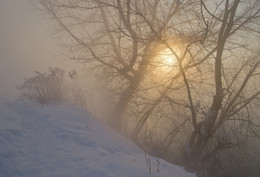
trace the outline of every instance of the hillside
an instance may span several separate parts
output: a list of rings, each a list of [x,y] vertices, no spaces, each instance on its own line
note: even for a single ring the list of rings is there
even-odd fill
[[[148,177],[152,176],[163,177],[195,177],[195,175],[185,172],[182,167],[175,166],[165,161],[160,159],[158,164],[158,159],[150,156],[145,157],[145,153],[128,140],[124,138],[97,120],[92,118],[90,114],[85,111],[70,105],[62,104],[64,105],[41,106],[31,103],[19,100],[11,101],[0,97],[0,177],[7,177],[72,177]],[[147,165],[147,158],[151,163],[151,176]]]

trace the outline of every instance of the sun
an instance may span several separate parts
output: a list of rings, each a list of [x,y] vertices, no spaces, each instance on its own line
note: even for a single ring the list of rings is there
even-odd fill
[[[177,57],[179,56],[174,56],[178,54],[173,53],[173,51],[167,48],[162,49],[164,50],[160,50],[156,56],[157,57],[154,57],[149,66],[150,71],[151,71],[148,77],[154,82],[158,83],[162,82],[166,82],[170,79],[168,78],[171,77],[177,72],[178,72],[178,61]],[[174,48],[174,50],[178,50],[176,49]]]
[[[162,51],[161,54],[162,63],[167,66],[173,66],[175,65],[177,60],[176,59],[176,58],[169,49],[166,49]]]
[[[167,48],[165,49],[164,49],[159,52],[158,53],[154,59],[153,57],[153,59],[150,66],[154,73],[156,73],[157,76],[161,78],[167,77],[171,74],[176,73],[174,72],[178,71],[178,61],[175,55],[177,55],[178,54],[174,54],[173,51]]]
[[[170,65],[175,63],[175,58],[174,60],[173,56],[169,55],[170,56],[167,56],[164,58],[166,63]]]

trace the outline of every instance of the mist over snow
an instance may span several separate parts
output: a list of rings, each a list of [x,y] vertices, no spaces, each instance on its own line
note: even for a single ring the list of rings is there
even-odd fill
[[[104,93],[103,85],[97,82],[92,72],[87,71],[89,70],[84,63],[78,63],[62,55],[57,43],[59,43],[59,39],[53,29],[53,23],[47,15],[37,10],[30,4],[28,0],[0,0],[0,96],[17,97],[21,94],[17,87],[22,85],[26,78],[34,76],[36,71],[42,72],[47,72],[49,67],[58,67],[67,71],[76,70],[80,79],[80,84],[84,92],[88,98],[88,106],[89,110],[100,118],[109,109],[108,104],[104,104],[104,98],[106,93]],[[98,105],[98,109],[96,110],[96,105]],[[94,90],[96,94],[92,94]]]
[[[7,95],[13,97],[20,95],[16,88],[16,87],[22,84],[25,78],[33,76],[35,71],[47,71],[49,66],[57,66],[69,70],[83,68],[83,66],[62,56],[56,44],[60,41],[55,36],[50,19],[31,5],[28,0],[0,0],[0,73],[0,95]]]
[[[89,113],[76,107],[67,104],[59,105],[41,106],[30,102],[19,100],[12,100],[1,97],[0,103],[0,176],[6,177],[9,176],[43,177],[50,176],[56,177],[60,176],[65,177],[82,177],[147,177],[153,176],[168,177],[193,177],[196,175],[185,172],[182,167],[175,166],[160,159],[158,164],[157,158],[149,156],[145,157],[145,153],[128,140],[124,138],[92,117]],[[151,176],[147,165],[148,160],[151,164]]]

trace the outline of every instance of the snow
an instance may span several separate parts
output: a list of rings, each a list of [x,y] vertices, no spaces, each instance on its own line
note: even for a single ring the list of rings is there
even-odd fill
[[[20,100],[11,100],[4,98],[0,98],[0,177],[7,177],[83,177],[148,177],[152,176],[161,177],[195,177],[195,175],[184,171],[183,167],[175,166],[165,161],[160,159],[159,168],[159,172],[157,172],[158,165],[157,158],[149,156],[151,163],[151,174],[149,174],[149,169],[146,162],[145,153],[130,141],[121,136],[98,120],[93,118],[89,113],[81,109],[67,104],[46,106],[42,106]]]

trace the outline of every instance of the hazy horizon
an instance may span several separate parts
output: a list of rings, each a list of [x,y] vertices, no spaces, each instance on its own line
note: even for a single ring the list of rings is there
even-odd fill
[[[16,87],[22,84],[25,78],[32,76],[35,71],[47,71],[49,66],[57,66],[65,69],[68,62],[71,67],[71,63],[59,56],[56,39],[52,35],[52,27],[48,26],[48,18],[45,17],[31,5],[28,1],[24,0],[16,1],[18,0],[0,0],[0,75],[0,96],[4,95],[11,96],[17,96],[18,94]]]

